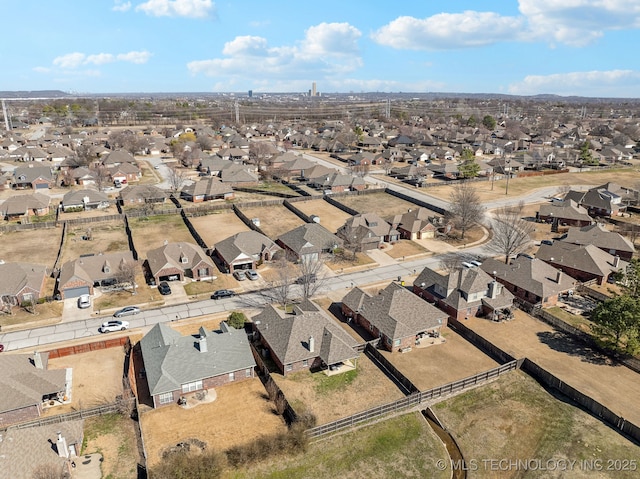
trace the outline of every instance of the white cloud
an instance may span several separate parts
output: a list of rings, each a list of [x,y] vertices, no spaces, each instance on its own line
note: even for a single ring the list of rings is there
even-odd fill
[[[120,0],[115,0],[115,4],[112,8],[113,11],[124,12],[129,11],[132,5],[131,2],[123,2]]]
[[[504,16],[491,12],[466,11],[458,14],[442,13],[423,19],[406,16],[399,17],[372,34],[372,39],[378,43],[398,49],[429,50],[475,47],[494,43],[500,41],[516,40],[524,22],[523,18]]]
[[[214,10],[214,3],[210,0],[150,0],[137,6],[135,10],[144,12],[148,15],[155,16],[202,18],[206,18],[212,15]]]
[[[53,60],[53,65],[66,70],[76,69],[84,65],[101,65],[118,61],[140,64],[147,62],[151,56],[151,53],[146,51],[132,51],[130,52],[116,55],[108,53],[91,54],[87,54],[76,52],[60,56]]]
[[[188,62],[187,67],[192,74],[200,74],[219,77],[229,76],[236,80],[240,78],[249,80],[254,84],[256,76],[272,80],[285,77],[290,80],[322,78],[328,75],[337,75],[353,71],[362,65],[357,42],[361,35],[360,31],[346,23],[323,23],[310,27],[305,33],[305,37],[295,45],[275,47],[270,47],[266,39],[258,36],[240,36],[225,44],[222,51],[224,58]]]
[[[591,71],[562,73],[547,75],[529,75],[520,82],[511,84],[508,89],[509,93],[519,95],[553,94],[562,95],[574,95],[598,97],[618,97],[623,96],[618,92],[625,92],[624,96],[628,96],[631,91],[635,97],[640,94],[640,72],[631,70],[611,70],[609,71]]]

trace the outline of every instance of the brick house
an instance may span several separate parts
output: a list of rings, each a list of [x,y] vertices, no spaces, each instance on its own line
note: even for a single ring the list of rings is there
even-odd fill
[[[423,207],[414,209],[410,209],[404,214],[395,215],[390,222],[392,227],[397,230],[402,238],[413,240],[417,239],[434,238],[438,228],[445,228],[445,220],[440,216],[433,215],[433,212]]]
[[[238,233],[222,241],[215,244],[215,254],[221,261],[228,272],[240,269],[256,269],[259,264],[271,260],[276,253],[282,249],[271,240],[271,239],[262,234],[252,230]]]
[[[162,281],[183,281],[185,277],[198,281],[211,279],[215,279],[214,273],[215,267],[213,262],[201,247],[195,244],[184,242],[179,242],[175,243],[167,243],[161,247],[148,251],[146,264],[148,276],[154,279],[157,284]]]
[[[30,188],[35,190],[48,189],[53,187],[55,183],[55,176],[49,166],[40,166],[28,165],[30,166],[19,167],[14,170],[13,187],[15,189],[25,189]]]
[[[356,341],[343,329],[311,302],[307,300],[301,304],[295,305],[291,314],[287,314],[272,305],[268,305],[258,314],[252,318],[255,330],[263,347],[267,348],[271,357],[281,374],[286,375],[303,370],[323,370],[343,372],[355,368],[355,361],[359,354],[355,349]]]
[[[625,261],[630,261],[635,253],[635,247],[633,243],[618,233],[613,231],[609,231],[602,224],[594,224],[578,228],[569,228],[568,232],[562,236],[561,241],[578,245],[586,245],[591,244],[612,255],[616,256]]]
[[[380,346],[390,351],[396,351],[415,346],[423,337],[430,336],[435,337],[439,336],[442,329],[447,323],[447,314],[438,309],[412,293],[397,283],[390,283],[386,288],[380,291],[378,295],[371,296],[359,288],[352,289],[342,300],[341,310],[346,317],[363,327],[374,337],[380,337]]]
[[[384,243],[389,243],[397,241],[401,234],[390,224],[374,213],[363,213],[348,218],[344,225],[337,230],[336,235],[352,248],[357,251],[364,251],[372,249],[376,249]]]
[[[130,205],[134,205],[148,203],[161,204],[166,202],[167,196],[167,192],[153,185],[131,185],[121,190],[118,196],[120,203],[125,206]]]
[[[7,220],[18,219],[24,219],[33,216],[46,216],[50,211],[50,204],[51,198],[47,195],[39,193],[15,195],[6,199],[0,206],[0,217]]]
[[[306,223],[290,231],[283,234],[276,239],[276,243],[298,260],[316,261],[323,252],[328,252],[343,245],[343,240],[330,232],[326,228],[319,224],[315,223]]]
[[[579,205],[573,199],[568,199],[561,202],[557,202],[542,204],[539,210],[536,214],[537,220],[550,223],[556,222],[561,225],[565,225],[581,227],[589,225],[593,223],[593,219],[589,214],[587,209]]]
[[[198,337],[189,335],[184,336],[166,324],[158,323],[141,339],[134,349],[139,349],[143,363],[145,376],[152,402],[154,408],[178,403],[181,398],[193,393],[197,393],[255,377],[254,369],[256,364],[245,331],[231,328],[223,320],[220,324],[220,330],[210,331],[200,326]]]
[[[45,266],[41,265],[25,263],[0,263],[0,310],[8,311],[13,307],[28,302],[35,302],[44,295],[45,282],[49,272]]]
[[[461,321],[475,316],[496,318],[509,317],[513,304],[513,295],[480,268],[476,267],[457,269],[445,275],[426,266],[413,283],[413,290],[415,294],[434,304],[449,316]]]
[[[234,191],[230,185],[222,183],[219,178],[212,177],[208,177],[194,182],[189,185],[183,187],[180,194],[181,198],[195,203],[219,199],[226,200],[234,199]]]

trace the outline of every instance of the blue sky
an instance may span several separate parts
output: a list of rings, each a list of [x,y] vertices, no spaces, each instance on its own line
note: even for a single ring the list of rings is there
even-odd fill
[[[0,90],[34,90],[53,89],[87,93],[172,92],[307,92],[315,80],[319,92],[441,92],[580,95],[594,97],[640,97],[640,60],[636,49],[640,44],[640,0],[428,0],[410,1],[348,0],[301,1],[237,0],[23,0],[3,6],[4,45],[0,52],[3,68]]]

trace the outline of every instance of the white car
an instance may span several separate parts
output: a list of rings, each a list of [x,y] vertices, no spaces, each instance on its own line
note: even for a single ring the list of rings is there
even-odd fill
[[[100,333],[112,332],[117,331],[121,331],[125,330],[129,328],[129,324],[127,321],[117,320],[110,320],[103,323],[99,329]]]
[[[91,305],[91,299],[89,294],[84,294],[78,297],[78,308],[83,309],[89,308]]]

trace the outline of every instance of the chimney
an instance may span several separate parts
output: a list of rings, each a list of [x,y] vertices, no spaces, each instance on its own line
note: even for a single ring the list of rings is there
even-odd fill
[[[557,271],[556,278],[556,282],[558,285],[562,281],[563,275],[562,271]]]
[[[67,447],[66,440],[62,435],[61,432],[58,432],[57,435],[56,447],[59,457],[68,458],[69,456],[69,452]]]
[[[489,283],[489,297],[490,299],[494,299],[497,297],[498,293],[498,288],[497,281],[495,280]]]
[[[34,360],[34,366],[38,369],[44,370],[44,366],[41,355],[38,351],[34,351],[33,362]]]
[[[308,340],[308,347],[309,351],[313,353],[315,348],[315,340],[311,335]]]
[[[613,260],[613,267],[618,269],[620,261],[620,257],[616,255]]]

